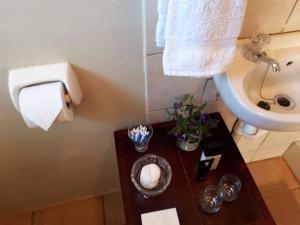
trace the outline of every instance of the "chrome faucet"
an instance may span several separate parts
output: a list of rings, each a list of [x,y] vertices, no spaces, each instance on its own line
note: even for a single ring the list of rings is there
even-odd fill
[[[248,60],[254,62],[264,62],[271,66],[273,71],[275,72],[279,72],[280,70],[280,66],[278,61],[268,56],[267,55],[264,51],[265,46],[270,42],[270,36],[266,34],[260,33],[258,34],[253,36],[251,40],[251,43],[245,46],[244,49],[244,57]]]

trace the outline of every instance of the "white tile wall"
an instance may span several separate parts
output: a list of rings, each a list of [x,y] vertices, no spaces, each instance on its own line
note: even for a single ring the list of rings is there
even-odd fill
[[[290,14],[297,0],[248,0],[247,10],[245,16],[244,22],[240,36],[241,37],[251,37],[254,33],[261,32],[272,34],[275,33],[280,33],[283,29]]]
[[[242,152],[246,152],[255,150],[259,149],[259,148],[262,144],[266,138],[268,134],[267,132],[266,134],[260,137],[256,138],[249,138],[241,136],[239,140],[237,145],[240,151]]]
[[[217,101],[218,99],[218,91],[213,80],[212,79],[208,79],[207,82],[205,90],[203,96],[202,100],[204,101],[202,102]]]
[[[236,119],[236,118],[228,109],[224,104],[222,101],[217,101],[213,102],[208,102],[206,106],[206,110],[205,111],[209,113],[216,112],[220,112],[220,113],[222,116],[229,131],[231,131],[232,128]],[[168,118],[166,114],[166,110],[164,109],[162,110],[152,111],[148,113],[149,122],[152,123],[162,122],[167,120]]]
[[[299,140],[300,136],[300,133],[298,132],[281,132],[271,131],[266,139],[263,144],[262,147],[275,146],[283,145],[286,144],[290,144],[297,140]]]
[[[275,157],[279,157],[283,155],[284,153],[288,148],[291,144],[283,144],[285,145],[269,146],[260,147],[253,158],[253,161],[266,159]]]
[[[271,131],[262,137],[250,139],[242,136],[236,135],[232,135],[239,149],[243,155],[250,155],[254,152],[257,152],[253,160],[259,160],[274,157],[279,157],[283,155],[287,148],[289,146],[300,138],[300,132],[281,132]],[[249,157],[246,158],[249,159]]]
[[[147,56],[147,64],[148,102],[149,111],[154,111],[169,108],[173,105],[175,97],[181,96],[182,94],[189,93],[193,94],[198,102],[200,102],[202,95],[202,91],[204,87],[206,79],[200,78],[185,77],[181,77],[167,76],[163,75],[162,66],[162,53],[157,55]]]
[[[246,163],[251,162],[253,158],[257,151],[255,150],[256,151],[241,152],[241,154],[243,158]]]
[[[240,139],[241,139],[241,135],[237,135],[239,134],[232,133],[232,137],[234,140],[236,144],[237,146]]]
[[[168,119],[166,112],[166,110],[164,109],[162,110],[152,111],[148,113],[149,124],[150,123],[157,123],[167,121]]]
[[[286,32],[300,30],[300,1],[298,0],[298,1],[294,9],[292,14],[287,23],[284,29],[284,32]]]
[[[300,151],[299,144],[300,142],[295,142],[297,143],[292,144],[284,154],[283,156],[286,162],[291,170],[298,180],[300,180]]]

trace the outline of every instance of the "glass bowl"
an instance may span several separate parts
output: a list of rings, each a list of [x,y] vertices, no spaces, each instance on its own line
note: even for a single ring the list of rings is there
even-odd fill
[[[171,168],[168,162],[163,158],[154,154],[147,154],[137,160],[133,165],[131,171],[131,179],[134,185],[139,192],[146,198],[153,197],[161,194],[166,190],[170,183],[171,182],[172,174]],[[143,166],[154,163],[155,164],[160,167],[161,171],[161,175],[157,186],[151,189],[147,189],[143,187],[140,183],[140,174],[143,167]]]

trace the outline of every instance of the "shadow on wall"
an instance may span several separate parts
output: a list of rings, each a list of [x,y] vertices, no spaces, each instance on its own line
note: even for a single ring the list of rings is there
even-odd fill
[[[83,94],[83,99],[81,104],[76,110],[76,115],[87,118],[93,120],[110,124],[119,124],[122,126],[128,126],[128,122],[132,122],[136,120],[142,120],[146,118],[141,118],[141,115],[145,115],[144,96],[138,96],[136,97],[132,95],[127,91],[117,86],[107,79],[102,76],[95,73],[76,66],[72,65],[74,71],[77,75]]]

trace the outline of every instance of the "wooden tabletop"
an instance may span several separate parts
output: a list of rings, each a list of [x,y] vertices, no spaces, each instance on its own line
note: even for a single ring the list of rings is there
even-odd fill
[[[127,135],[127,130],[118,131],[114,132],[118,164],[119,173],[125,213],[127,225],[141,225],[141,214],[175,207],[177,210],[179,220],[181,225],[276,225],[262,198],[260,193],[247,167],[224,122],[219,113],[211,114],[220,121],[218,128],[213,130],[212,136],[203,140],[198,150],[191,152],[185,152],[179,149],[176,144],[176,139],[172,136],[166,135],[175,122],[167,122],[153,125],[154,133],[150,141],[148,150],[144,153],[139,153],[134,150],[134,147]],[[171,184],[164,193],[156,197],[145,199],[135,188],[130,179],[131,167],[135,161],[145,154],[155,154],[164,158],[169,162],[173,174]],[[212,184],[217,184],[221,177],[227,173],[232,173],[238,176],[242,183],[242,188],[239,197],[236,201],[229,203],[223,203],[221,210],[215,214],[207,214],[202,211],[200,205],[200,196],[206,186]],[[207,177],[204,181],[199,181],[196,177],[199,157],[204,145],[214,141],[220,141],[224,143],[225,147],[225,151],[216,170],[210,171]]]

